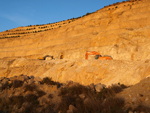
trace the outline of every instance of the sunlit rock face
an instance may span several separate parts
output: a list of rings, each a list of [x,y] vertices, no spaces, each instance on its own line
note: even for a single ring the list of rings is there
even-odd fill
[[[150,9],[149,7],[150,1],[147,0],[141,1],[123,2],[123,3],[111,5],[97,11],[91,14],[67,23],[67,21],[62,22],[54,24],[53,30],[50,25],[44,25],[51,30],[40,32],[37,30],[42,27],[36,26],[26,27],[13,29],[7,32],[7,34],[19,33],[20,37],[16,38],[8,38],[0,40],[0,58],[7,57],[25,57],[38,59],[36,58],[41,57],[45,55],[51,55],[58,59],[60,58],[61,54],[63,54],[63,58],[68,59],[85,59],[85,51],[96,51],[103,55],[111,55],[114,59],[119,60],[144,60],[150,58],[150,24],[149,17]],[[37,31],[37,33],[30,33],[32,29],[30,28],[35,28]],[[22,36],[20,29],[25,30],[21,32],[28,33]],[[6,34],[6,32],[2,32],[1,34]]]
[[[8,59],[4,61],[5,60],[0,60],[1,68],[0,75],[4,77],[11,77],[22,74],[30,76],[41,77],[41,78],[48,77],[52,78],[55,81],[57,81],[61,83],[65,83],[67,81],[72,81],[77,82],[84,85],[88,85],[92,83],[96,84],[100,83],[104,84],[108,86],[113,84],[117,84],[119,83],[127,85],[132,85],[139,82],[139,81],[148,76],[150,76],[150,60],[142,61],[132,61],[112,60],[81,60],[63,60],[65,59],[59,60],[53,60],[49,61],[43,60],[37,60],[22,58],[17,58],[19,59],[12,60]]]
[[[11,30],[0,33],[0,37],[4,38],[0,40],[0,76],[9,77],[22,74],[30,76],[32,75],[36,76],[45,77],[47,76],[52,77],[53,80],[63,82],[70,80],[86,85],[91,83],[95,83],[95,84],[100,82],[109,85],[120,82],[129,85],[135,84],[150,74],[150,67],[149,63],[150,55],[150,11],[149,4],[150,6],[150,0],[144,0],[140,1],[138,0],[136,1],[128,2],[124,2],[108,6],[93,13],[78,19],[69,20],[53,24],[55,26],[49,25],[43,25],[42,28],[49,29],[44,31],[40,31],[41,27],[37,26],[23,27],[16,28]],[[94,51],[99,52],[102,56],[107,55],[111,56],[114,60],[107,61],[95,60],[93,55],[89,56],[89,60],[85,60],[85,51]],[[3,37],[9,34],[10,37],[16,34],[20,37],[14,38],[5,38]]]

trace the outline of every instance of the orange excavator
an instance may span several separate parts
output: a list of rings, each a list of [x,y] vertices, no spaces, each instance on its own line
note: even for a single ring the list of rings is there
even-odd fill
[[[95,55],[95,59],[106,60],[112,60],[112,57],[110,56],[101,56],[98,52],[92,51],[86,51],[85,58],[86,59],[88,59],[88,55]]]

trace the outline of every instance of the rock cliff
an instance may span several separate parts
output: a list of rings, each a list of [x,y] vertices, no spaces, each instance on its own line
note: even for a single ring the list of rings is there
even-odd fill
[[[7,35],[11,35],[12,37],[8,38],[4,38],[4,37],[0,39],[0,71],[0,76],[9,77],[22,74],[30,76],[31,75],[43,77],[49,76],[55,81],[65,82],[68,80],[72,80],[80,83],[86,85],[92,83],[98,83],[100,82],[104,84],[109,85],[119,82],[128,85],[132,85],[139,82],[142,79],[150,75],[150,37],[150,24],[149,20],[150,16],[150,0],[136,0],[132,1],[118,3],[105,7],[95,12],[78,19],[74,19],[70,22],[71,21],[66,21],[58,23],[57,22],[57,26],[51,25],[35,26],[31,26],[20,28],[16,28],[12,30],[7,31],[0,33],[1,37]],[[108,55],[112,56],[113,60],[109,61],[104,61],[91,59],[89,60],[85,60],[85,51],[96,51],[102,55]],[[43,60],[38,60],[38,58],[46,56],[47,55],[53,56],[54,60],[47,61]],[[14,34],[18,34],[18,38],[13,38]],[[50,29],[42,31],[41,28],[49,28]],[[20,32],[24,30],[26,32]],[[60,59],[61,56],[64,59]]]

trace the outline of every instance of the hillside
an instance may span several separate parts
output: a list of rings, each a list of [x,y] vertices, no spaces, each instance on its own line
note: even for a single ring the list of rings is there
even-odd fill
[[[127,2],[116,3],[105,7],[92,13],[88,13],[82,17],[70,19],[54,23],[39,25],[31,25],[24,27],[20,27],[0,32],[0,111],[11,112],[39,112],[41,113],[50,111],[55,113],[57,112],[72,113],[79,112],[83,113],[100,112],[106,113],[107,112],[124,113],[135,113],[136,111],[140,113],[149,113],[150,111],[149,95],[150,65],[150,0],[132,0]],[[95,51],[99,53],[103,56],[111,56],[113,60],[106,60],[94,59],[95,55],[90,55],[86,61],[85,56],[86,51]]]
[[[124,2],[120,4],[112,5],[103,8],[91,14],[75,20],[75,21],[69,23],[68,20],[58,23],[40,26],[23,27],[17,28],[10,30],[1,33],[1,37],[6,36],[6,37],[21,36],[17,38],[8,38],[0,40],[0,58],[9,57],[21,57],[37,59],[38,57],[42,57],[46,55],[50,55],[59,60],[61,54],[63,54],[64,59],[84,59],[85,51],[96,51],[103,55],[108,55],[112,56],[115,60],[144,60],[150,58],[149,51],[150,46],[149,41],[150,43],[149,34],[149,1],[147,0],[141,0],[143,1]],[[51,25],[56,27],[58,28],[52,29]],[[48,30],[43,32],[37,32],[41,30]],[[68,24],[62,24],[66,22]],[[6,35],[9,33],[10,35]]]
[[[105,7],[93,13],[85,15],[81,18],[71,19],[55,23],[43,25],[37,25],[17,28],[2,32],[0,34],[2,38],[0,40],[0,50],[1,76],[9,77],[22,74],[29,75],[44,77],[48,76],[52,77],[56,81],[65,82],[68,80],[73,80],[82,84],[86,84],[102,82],[103,83],[109,85],[120,82],[128,85],[132,85],[138,82],[150,74],[150,67],[149,63],[150,55],[150,36],[149,32],[150,28],[149,17],[150,10],[149,5],[150,5],[150,1],[146,0],[134,0],[136,1],[125,2],[113,4]],[[111,61],[100,61],[94,60],[93,55],[89,56],[89,60],[85,60],[85,51],[94,51],[98,52],[102,55],[109,55],[114,59]],[[51,56],[52,60],[37,60],[42,58],[45,56]],[[4,35],[7,38],[3,38]]]
[[[150,82],[149,83],[150,78],[146,78],[139,83],[133,86],[129,87],[122,84],[117,84],[107,87],[103,84],[92,84],[84,86],[76,82],[70,81],[62,84],[62,83],[55,82],[48,78],[47,77],[42,79],[38,77],[31,76],[27,76],[22,74],[22,75],[6,78],[4,77],[0,79],[0,112],[3,113],[136,113],[150,113],[150,104],[149,100],[150,96],[149,94]]]

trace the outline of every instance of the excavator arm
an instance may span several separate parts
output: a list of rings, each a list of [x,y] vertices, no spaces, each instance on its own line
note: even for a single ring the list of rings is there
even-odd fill
[[[85,58],[86,59],[88,59],[88,55],[101,55],[97,52],[93,51],[86,51]]]

